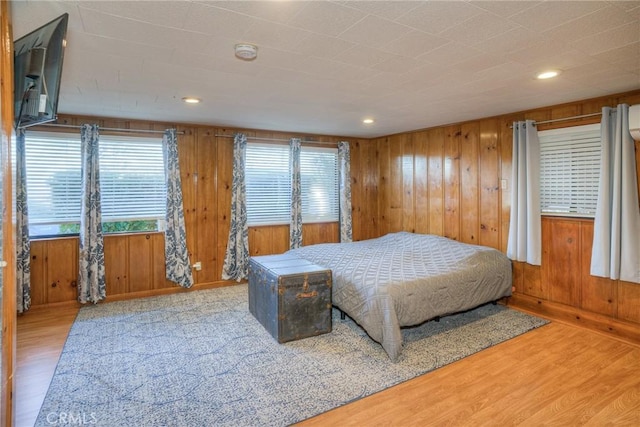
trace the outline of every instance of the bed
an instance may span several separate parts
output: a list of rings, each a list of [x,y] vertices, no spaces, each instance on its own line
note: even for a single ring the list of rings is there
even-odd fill
[[[371,338],[381,344],[391,360],[397,361],[401,354],[402,346],[401,327],[417,325],[438,317],[471,309],[483,304],[511,295],[512,283],[512,269],[510,260],[502,253],[492,248],[462,243],[440,236],[398,232],[374,239],[350,243],[334,243],[313,245],[287,251],[291,254],[332,270],[333,288],[333,304],[359,324]]]

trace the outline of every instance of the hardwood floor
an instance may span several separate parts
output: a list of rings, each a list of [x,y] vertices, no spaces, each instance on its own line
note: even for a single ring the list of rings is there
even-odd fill
[[[537,426],[541,425],[576,426],[640,426],[640,345],[622,341],[606,335],[559,322],[552,323],[430,373],[353,403],[302,422],[302,426],[334,425],[349,426],[378,425],[464,425]],[[70,327],[77,313],[76,309],[38,309],[18,318],[16,427],[33,426]]]

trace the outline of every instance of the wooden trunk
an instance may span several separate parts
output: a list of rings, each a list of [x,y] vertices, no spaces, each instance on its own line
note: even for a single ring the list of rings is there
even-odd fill
[[[250,260],[248,285],[249,310],[273,337],[280,343],[318,335],[330,332],[332,328],[331,310],[332,304],[331,295],[332,279],[330,270],[287,254],[252,257]]]

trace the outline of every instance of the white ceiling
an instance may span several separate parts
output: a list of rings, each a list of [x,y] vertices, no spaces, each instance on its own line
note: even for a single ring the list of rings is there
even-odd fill
[[[172,1],[62,1],[23,0],[10,2],[14,37],[20,37],[67,11],[70,17],[58,113],[76,114],[362,137],[372,137],[496,115],[631,90],[640,88],[640,1]],[[240,41],[257,44],[259,57],[251,63],[234,58],[233,46]],[[559,68],[564,72],[555,80],[539,81],[533,75],[545,68]],[[204,101],[198,105],[186,105],[180,99],[185,96],[197,96]],[[364,117],[375,117],[374,125],[361,124]]]

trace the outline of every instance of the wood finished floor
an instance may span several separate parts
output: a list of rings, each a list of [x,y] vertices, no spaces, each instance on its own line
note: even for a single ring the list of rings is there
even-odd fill
[[[640,346],[584,329],[557,322],[553,322],[538,329],[417,378],[358,401],[302,422],[301,426],[438,425],[465,426],[606,426],[640,426]],[[18,318],[16,390],[16,427],[25,427],[33,425],[49,384],[70,327],[77,313],[75,309],[56,310],[38,309]]]

